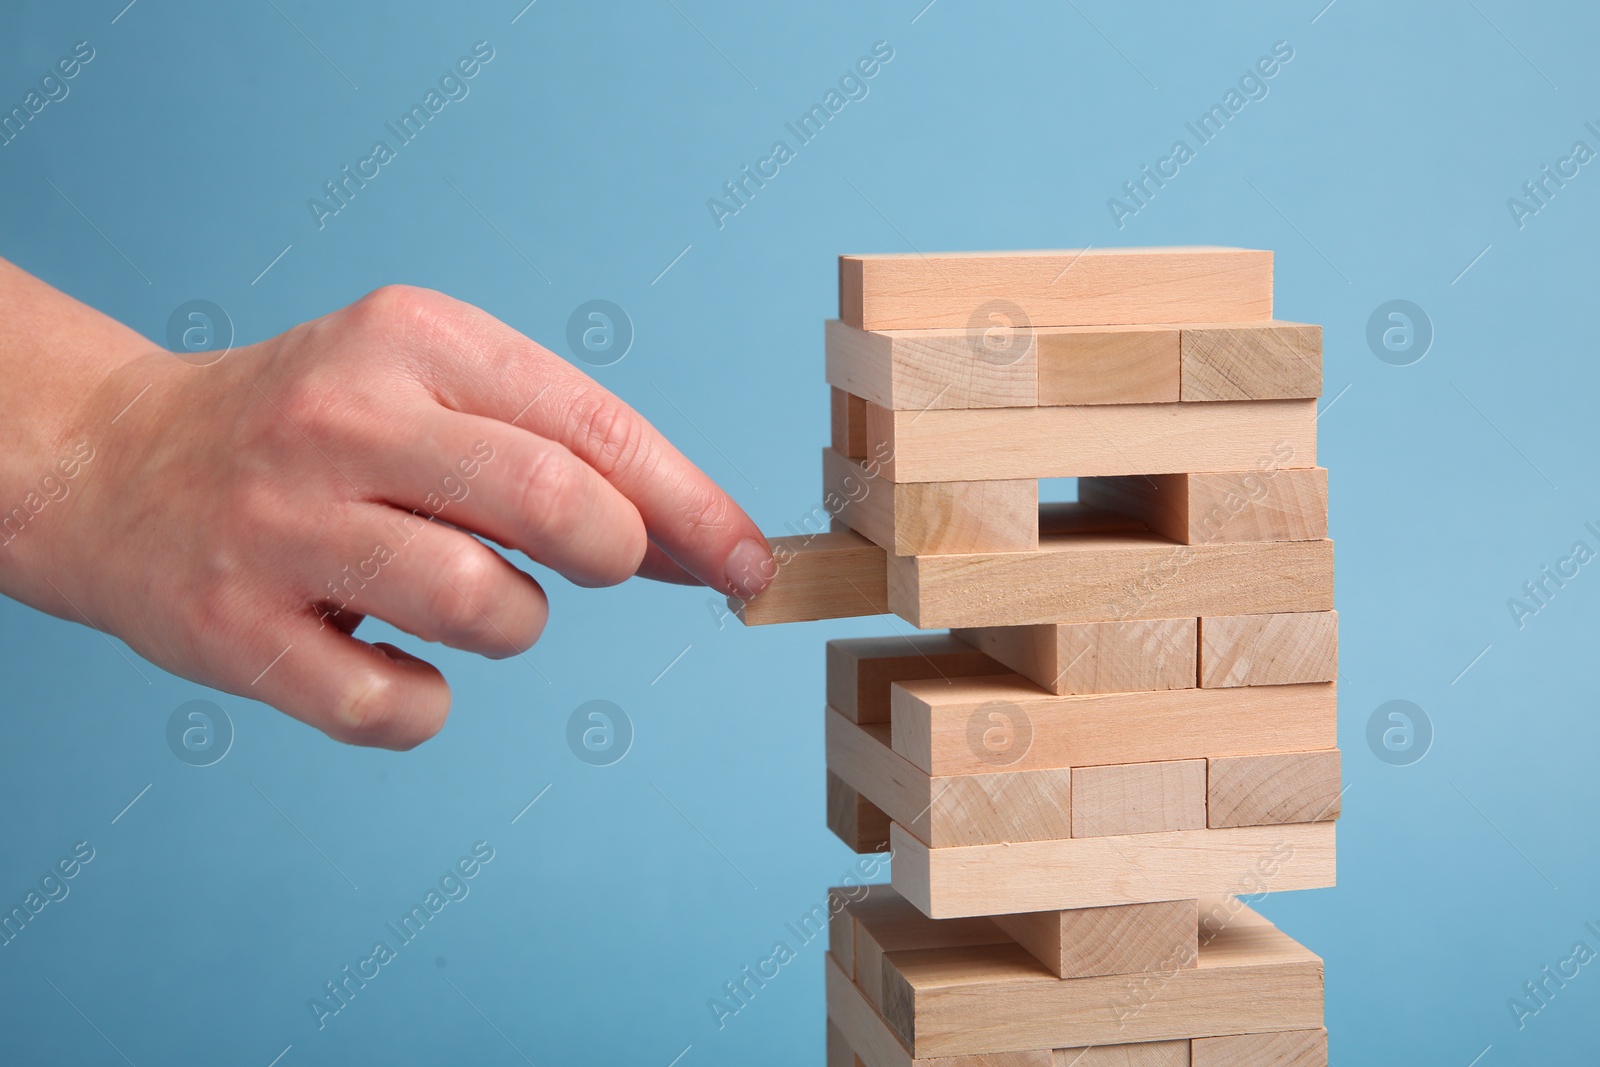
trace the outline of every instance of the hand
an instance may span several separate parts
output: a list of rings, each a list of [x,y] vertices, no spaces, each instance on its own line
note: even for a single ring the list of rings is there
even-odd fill
[[[69,492],[34,515],[19,532],[0,533],[6,591],[48,611],[114,633],[155,664],[218,689],[265,701],[345,742],[408,748],[438,732],[450,707],[449,687],[435,667],[390,645],[365,643],[351,635],[368,614],[424,639],[498,658],[533,646],[546,624],[548,603],[539,584],[464,530],[523,552],[582,586],[614,585],[637,573],[667,581],[700,582],[748,598],[774,573],[765,541],[741,509],[634,411],[566,362],[477,309],[430,291],[391,286],[327,316],[199,368],[133,339],[87,402],[50,435],[55,451],[39,460]]]

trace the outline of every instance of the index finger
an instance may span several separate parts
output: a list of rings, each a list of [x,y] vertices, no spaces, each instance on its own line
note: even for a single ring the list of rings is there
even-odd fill
[[[454,329],[439,330],[438,323],[419,322],[432,350],[445,337],[453,359],[426,361],[423,369],[439,402],[455,409],[495,418],[562,444],[603,476],[636,506],[654,543],[686,570],[711,587],[746,600],[758,594],[777,571],[765,538],[746,513],[717,485],[631,407],[563,359],[480,310],[451,299],[444,314],[454,321]]]

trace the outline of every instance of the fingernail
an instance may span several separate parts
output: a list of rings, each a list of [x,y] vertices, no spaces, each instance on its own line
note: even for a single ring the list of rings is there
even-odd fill
[[[754,539],[745,539],[740,542],[728,556],[725,565],[725,574],[733,595],[743,600],[752,599],[769,585],[776,575],[777,565],[768,549],[760,542]]]

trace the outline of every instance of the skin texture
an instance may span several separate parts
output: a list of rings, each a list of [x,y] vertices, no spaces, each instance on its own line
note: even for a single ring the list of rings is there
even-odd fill
[[[41,610],[115,634],[154,664],[214,688],[266,702],[344,742],[404,749],[435,735],[449,711],[450,690],[437,668],[390,645],[361,642],[353,632],[369,614],[421,638],[493,657],[513,656],[535,644],[547,622],[548,604],[540,584],[465,531],[518,551],[585,587],[616,584],[634,575],[707,586],[748,599],[776,573],[766,542],[742,510],[639,415],[565,361],[479,310],[433,291],[394,286],[205,366],[193,366],[0,259],[0,300],[13,314],[0,322],[0,391],[8,401],[0,435],[0,592]]]

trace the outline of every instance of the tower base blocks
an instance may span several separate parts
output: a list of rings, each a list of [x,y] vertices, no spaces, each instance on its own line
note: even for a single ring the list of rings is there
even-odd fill
[[[765,593],[734,608],[748,625],[893,613],[906,621],[891,636],[828,643],[825,721],[828,825],[857,852],[892,851],[892,885],[834,889],[826,975],[829,1067],[1258,1067],[1327,1064],[1322,961],[1247,906],[1265,892],[1333,886],[1341,769],[1336,740],[1337,625],[1325,471],[1316,464],[1316,398],[1321,390],[1321,328],[1272,318],[1272,253],[1226,247],[841,257],[839,318],[825,330],[833,432],[820,461],[828,529],[773,541],[779,572]],[[1039,479],[1078,478],[1076,501],[1040,504]]]

